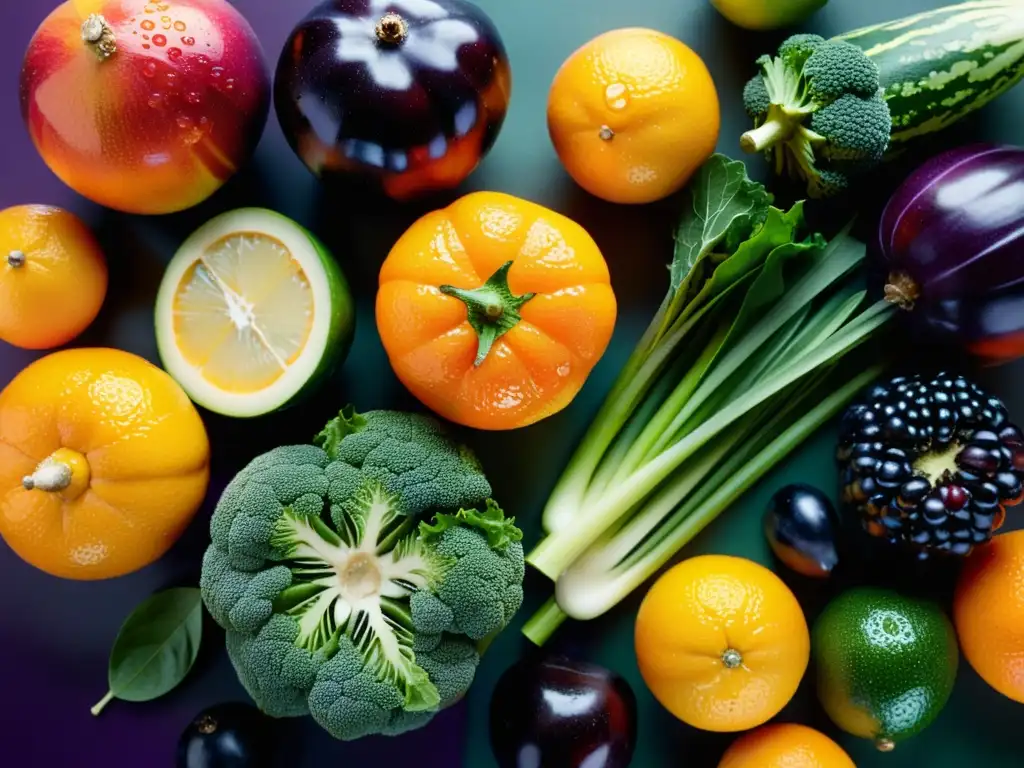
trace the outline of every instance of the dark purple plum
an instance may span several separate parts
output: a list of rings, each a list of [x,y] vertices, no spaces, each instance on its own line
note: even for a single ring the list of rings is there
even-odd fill
[[[637,707],[635,695],[627,682],[620,676],[600,666],[566,658],[546,658],[519,661],[504,672],[492,694],[490,714],[490,736],[492,748],[500,768],[626,768],[631,762],[636,741]]]
[[[313,173],[322,178],[355,177],[372,180],[391,198],[402,200],[457,186],[473,171],[494,142],[506,116],[511,90],[511,71],[505,47],[494,24],[481,9],[465,0],[329,0],[317,6],[293,31],[279,59],[275,82],[275,107],[288,142]]]
[[[1024,148],[978,143],[952,150],[929,160],[907,178],[890,199],[881,217],[876,251],[887,277],[886,297],[908,311],[913,327],[935,341],[953,342],[977,356],[999,362],[1024,355],[1024,319],[1020,311],[1024,304]]]
[[[841,525],[833,504],[823,492],[809,485],[793,484],[784,487],[773,495],[763,520],[764,533],[774,554],[789,568],[805,576],[816,578],[828,578],[839,561],[837,539]]]
[[[181,735],[178,746],[176,768],[268,768],[271,764],[272,736],[273,721],[253,706],[239,702],[230,702],[209,707],[198,714]]]

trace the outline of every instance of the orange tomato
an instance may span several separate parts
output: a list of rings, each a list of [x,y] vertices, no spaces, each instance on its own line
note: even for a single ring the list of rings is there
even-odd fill
[[[73,349],[50,354],[26,368],[0,393],[0,535],[21,558],[51,575],[89,581],[127,574],[155,561],[177,540],[203,501],[209,477],[209,446],[202,420],[181,388],[162,370],[131,353],[106,349]]]
[[[749,560],[730,556],[710,555],[687,559],[661,576],[646,595],[637,616],[635,634],[637,660],[645,682],[658,701],[681,720],[694,727],[723,733],[757,727],[776,715],[791,700],[807,668],[810,647],[809,632],[802,610],[789,588],[771,571]]]
[[[855,764],[846,752],[834,741],[818,731],[800,724],[785,723],[764,726],[742,736],[733,742],[721,759],[718,768],[856,768]]]
[[[709,71],[698,55],[677,39],[650,29],[626,28],[602,34],[573,53],[561,67],[551,87],[548,104],[549,133],[562,163],[577,183],[593,195],[615,203],[649,203],[680,190],[715,149],[720,129],[720,111],[717,93]]]
[[[60,208],[40,205],[23,205],[0,210],[0,339],[16,346],[31,349],[48,349],[71,341],[90,325],[100,310],[107,290],[108,274],[105,259],[93,235],[78,217]]]
[[[505,194],[482,192],[465,196],[447,208],[424,215],[399,239],[382,266],[376,306],[377,327],[396,375],[422,403],[448,420],[479,429],[510,429],[530,424],[558,412],[571,402],[606,349],[614,327],[617,307],[605,261],[593,239],[577,223],[538,205]]]
[[[1024,529],[995,536],[989,543],[974,550],[968,557],[959,577],[955,593],[953,617],[963,654],[977,673],[993,688],[1014,701],[1024,703]]]

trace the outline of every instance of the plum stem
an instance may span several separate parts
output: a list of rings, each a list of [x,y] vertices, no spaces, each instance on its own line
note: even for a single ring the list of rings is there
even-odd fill
[[[24,252],[20,250],[13,250],[8,255],[6,260],[8,265],[13,268],[17,268],[21,267],[25,264],[26,258]]]
[[[895,272],[890,274],[884,289],[885,300],[905,310],[909,311],[913,309],[916,302],[920,296],[920,289],[913,279],[906,272]]]
[[[404,19],[397,13],[393,12],[388,12],[381,17],[376,26],[375,31],[377,38],[381,43],[389,45],[399,45],[405,40],[408,33],[408,26]]]
[[[84,43],[96,54],[100,61],[104,61],[112,56],[117,50],[115,35],[112,27],[101,14],[90,14],[83,22],[81,28],[81,37]]]

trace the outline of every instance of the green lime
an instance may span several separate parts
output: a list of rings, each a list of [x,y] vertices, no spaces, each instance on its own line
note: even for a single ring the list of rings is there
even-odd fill
[[[769,30],[793,25],[803,21],[825,5],[828,0],[711,0],[712,5],[727,19],[738,26],[752,30]]]
[[[839,727],[853,735],[873,740],[880,750],[889,751],[898,743],[924,730],[939,714],[951,694],[959,660],[955,631],[949,619],[936,604],[907,597],[892,591],[872,588],[857,588],[844,593],[832,601],[815,623],[812,634],[812,650],[816,667],[819,699],[829,716]]]
[[[249,208],[228,212],[209,221],[186,240],[167,268],[157,297],[155,320],[158,345],[163,365],[195,402],[216,413],[237,417],[259,416],[291,404],[327,375],[348,352],[354,329],[354,307],[346,279],[335,260],[312,234],[290,219],[267,209]]]

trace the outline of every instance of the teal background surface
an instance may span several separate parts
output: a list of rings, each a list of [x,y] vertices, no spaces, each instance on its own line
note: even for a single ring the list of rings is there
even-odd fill
[[[718,87],[723,115],[719,151],[738,156],[738,136],[747,124],[739,95],[758,54],[773,50],[786,33],[751,33],[734,28],[704,0],[478,0],[501,30],[512,61],[514,84],[511,110],[494,150],[466,185],[449,195],[405,206],[325,192],[291,153],[273,116],[253,164],[206,203],[182,214],[149,218],[114,214],[73,195],[50,174],[31,147],[17,110],[17,74],[24,45],[54,2],[35,0],[0,7],[5,39],[0,60],[0,207],[31,201],[65,206],[84,217],[100,237],[112,266],[111,298],[96,324],[76,344],[118,346],[157,361],[151,310],[163,267],[189,232],[216,214],[245,204],[272,207],[312,229],[337,256],[358,298],[358,329],[347,363],[317,398],[287,413],[239,422],[204,413],[215,449],[210,500],[180,543],[163,560],[129,577],[101,583],[62,582],[28,567],[0,544],[0,649],[0,676],[7,699],[1,724],[0,764],[31,768],[64,766],[154,768],[171,765],[176,736],[199,709],[222,700],[245,698],[222,649],[220,634],[212,627],[196,667],[182,686],[162,700],[145,704],[112,703],[99,719],[87,711],[106,689],[106,655],[123,617],[151,591],[196,580],[211,508],[225,482],[254,455],[283,442],[307,441],[340,406],[421,409],[392,375],[372,321],[377,269],[398,235],[421,214],[473,189],[500,190],[546,204],[582,223],[608,257],[621,312],[613,343],[576,401],[562,413],[526,430],[499,434],[457,430],[478,451],[503,506],[519,517],[530,545],[538,539],[540,510],[563,465],[665,292],[679,197],[644,207],[615,206],[596,200],[577,188],[562,170],[548,140],[545,122],[546,91],[559,65],[575,48],[599,33],[622,26],[647,26],[679,37],[704,57]],[[549,584],[531,574],[526,605],[515,624],[489,650],[468,699],[419,732],[396,739],[368,739],[355,744],[335,743],[307,719],[278,724],[283,766],[494,768],[487,735],[487,713],[495,680],[529,647],[517,627],[546,597]],[[861,768],[913,766],[1007,768],[1024,764],[1020,744],[1024,707],[994,693],[963,662],[952,700],[933,727],[887,756],[836,732],[816,705],[809,679],[778,719],[814,724],[840,740]],[[713,768],[734,735],[699,733],[672,719],[645,690],[636,667],[631,636],[639,593],[598,621],[566,625],[552,643],[554,649],[604,664],[626,676],[640,700],[639,744],[633,765],[639,768]],[[804,481],[834,490],[833,426],[824,429],[685,550],[683,556],[709,552],[737,554],[772,564],[760,530],[760,515],[770,494],[785,482]],[[834,0],[800,29],[828,35],[940,5],[934,0]],[[1020,142],[1024,113],[1024,88],[1017,89],[943,136],[936,148],[976,140]],[[253,23],[272,67],[291,27],[314,5],[313,0],[237,0],[236,5]],[[1024,363],[975,374],[1024,420]],[[0,387],[38,355],[0,345]],[[820,610],[828,589],[792,581],[810,619]],[[882,183],[864,195],[869,205],[885,198]],[[763,162],[749,158],[750,175],[764,179]],[[1015,512],[1007,527],[1021,527],[1022,512]]]

